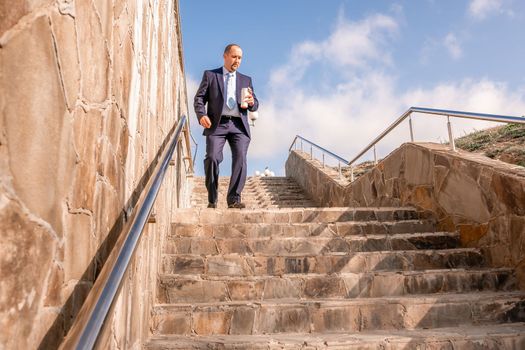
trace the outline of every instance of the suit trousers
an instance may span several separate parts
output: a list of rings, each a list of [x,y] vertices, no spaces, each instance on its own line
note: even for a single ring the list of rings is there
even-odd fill
[[[245,131],[241,118],[235,117],[222,117],[219,124],[213,134],[206,136],[206,155],[204,161],[206,187],[208,192],[208,203],[217,203],[218,196],[219,176],[219,165],[223,159],[223,148],[227,140],[232,152],[232,168],[230,181],[227,196],[227,203],[230,204],[241,201],[241,193],[245,185],[247,173],[247,152],[250,140]]]

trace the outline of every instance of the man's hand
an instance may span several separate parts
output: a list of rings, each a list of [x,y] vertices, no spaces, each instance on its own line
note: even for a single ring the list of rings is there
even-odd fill
[[[211,126],[211,122],[208,116],[204,115],[199,120],[200,125],[204,127],[205,128],[210,128]]]

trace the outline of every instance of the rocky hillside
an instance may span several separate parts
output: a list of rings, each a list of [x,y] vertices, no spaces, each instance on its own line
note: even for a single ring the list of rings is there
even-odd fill
[[[505,125],[478,131],[472,133],[456,139],[456,146],[461,149],[472,152],[480,153],[490,158],[525,167],[525,124],[508,124]]]

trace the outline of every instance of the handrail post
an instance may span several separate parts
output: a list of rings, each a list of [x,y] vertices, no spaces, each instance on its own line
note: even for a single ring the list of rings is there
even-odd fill
[[[323,151],[322,156],[322,166],[324,170],[325,167],[325,154]]]
[[[409,124],[410,134],[411,142],[414,142],[413,124],[412,122],[411,113],[409,116]]]
[[[454,137],[453,139],[453,134],[450,120],[450,116],[447,116],[447,124],[449,139],[450,149],[455,152],[456,151],[455,142]]]
[[[339,177],[341,180],[342,176],[341,163],[341,162],[342,161],[338,161],[338,169]]]
[[[378,161],[377,163],[377,159],[376,146],[375,143],[373,147],[374,159],[374,165],[377,165]]]
[[[314,146],[310,145],[310,157],[312,161],[313,159],[313,147]]]
[[[301,140],[300,146],[301,144],[300,148],[301,146],[301,152],[303,152],[303,141],[301,138],[300,142]]]

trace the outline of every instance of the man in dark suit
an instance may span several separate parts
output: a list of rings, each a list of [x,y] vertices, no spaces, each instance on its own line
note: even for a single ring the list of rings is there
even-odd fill
[[[237,44],[231,44],[225,47],[223,56],[224,60],[223,67],[205,71],[201,82],[194,99],[194,109],[200,124],[205,128],[203,133],[206,137],[206,155],[204,160],[205,174],[205,181],[208,193],[208,208],[217,208],[219,177],[219,165],[223,159],[223,148],[226,140],[232,151],[232,171],[227,196],[227,203],[229,208],[245,208],[245,204],[241,202],[241,193],[245,184],[247,172],[247,152],[250,141],[250,132],[247,114],[248,110],[255,112],[258,108],[258,101],[253,91],[252,81],[250,77],[237,72],[242,60],[242,49]],[[241,102],[241,88],[248,88],[248,96]]]

